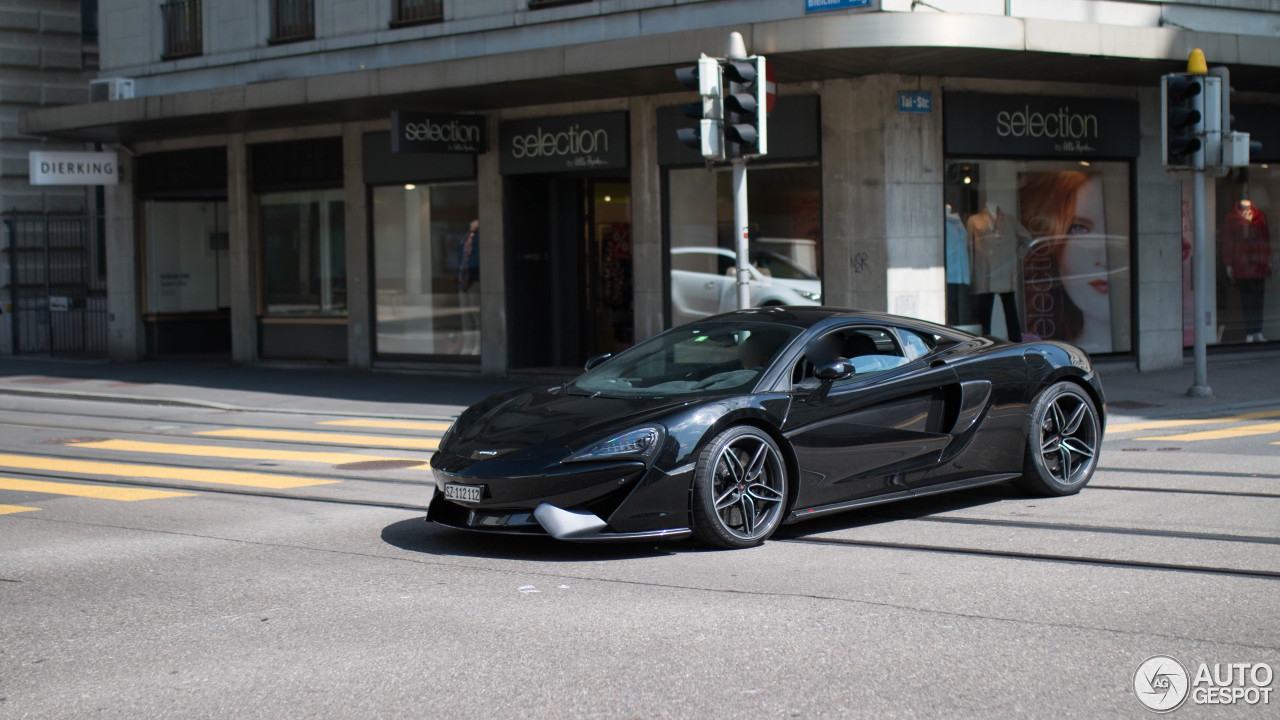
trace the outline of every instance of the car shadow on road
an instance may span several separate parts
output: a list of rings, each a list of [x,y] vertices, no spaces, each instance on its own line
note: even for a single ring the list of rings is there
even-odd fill
[[[1025,499],[1027,495],[1007,483],[979,488],[900,501],[832,515],[781,527],[774,535],[774,539],[801,539],[809,536],[873,526],[891,522],[921,518],[1011,500]]]
[[[381,536],[383,541],[395,547],[412,552],[441,556],[470,557],[521,560],[537,562],[592,562],[665,556],[674,554],[684,543],[663,543],[645,542],[623,543],[570,543],[543,536],[501,535],[470,532],[440,527],[419,516],[397,522],[385,527]]]

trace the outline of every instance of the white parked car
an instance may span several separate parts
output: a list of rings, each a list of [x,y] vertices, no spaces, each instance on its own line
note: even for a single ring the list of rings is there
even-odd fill
[[[735,275],[736,255],[732,250],[716,247],[681,247],[671,249],[672,323],[678,324],[736,309]],[[776,305],[821,305],[821,281],[817,276],[783,255],[770,250],[752,249],[750,267],[750,300],[753,307]]]

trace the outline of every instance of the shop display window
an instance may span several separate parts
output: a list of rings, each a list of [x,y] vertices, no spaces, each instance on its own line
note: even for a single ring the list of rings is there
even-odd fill
[[[1131,349],[1130,208],[1129,165],[1122,162],[975,160],[948,160],[945,193],[945,244],[948,324],[970,331],[1020,341],[1050,339],[1068,341],[1091,353],[1125,352]]]
[[[479,226],[477,185],[473,182],[438,184],[412,184],[377,187],[372,190],[372,206],[375,262],[376,346],[379,355],[424,355],[478,357],[480,353],[480,274],[479,255],[482,230]]]
[[[167,201],[147,200],[144,205],[145,227],[145,284],[146,312],[150,314],[211,312],[230,307],[228,261],[227,203],[223,201]]]
[[[1280,339],[1280,288],[1276,285],[1275,270],[1280,262],[1276,246],[1272,243],[1269,224],[1280,211],[1280,167],[1259,164],[1235,171],[1218,181],[1215,189],[1216,211],[1212,230],[1216,228],[1216,311],[1217,333],[1210,341],[1226,344],[1263,342]]]
[[[818,305],[822,304],[821,265],[821,172],[816,164],[789,166],[751,166],[748,185],[751,298],[752,306],[789,305]],[[736,308],[736,261],[733,222],[733,199],[730,169],[691,168],[669,170],[668,181],[671,322],[673,326]]]
[[[344,199],[342,189],[268,193],[258,197],[262,257],[263,303],[267,316],[346,316],[346,275]]]

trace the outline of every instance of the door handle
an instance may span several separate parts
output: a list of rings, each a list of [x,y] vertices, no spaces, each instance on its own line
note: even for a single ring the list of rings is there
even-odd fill
[[[705,283],[704,287],[707,289],[714,289],[717,287],[717,283],[713,281],[708,281],[710,282]]]
[[[934,359],[930,364],[930,368],[938,368],[943,367],[947,365],[947,361],[943,359]]]

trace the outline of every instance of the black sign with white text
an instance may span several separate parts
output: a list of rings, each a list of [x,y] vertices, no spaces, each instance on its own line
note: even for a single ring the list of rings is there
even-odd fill
[[[503,121],[499,127],[500,172],[505,175],[578,171],[627,168],[629,158],[628,115],[625,111],[586,115],[550,117]]]
[[[391,117],[391,133],[392,153],[458,153],[477,154],[485,151],[485,135],[486,117],[481,115],[453,115],[433,113],[393,111]]]
[[[948,155],[1125,158],[1138,156],[1140,147],[1138,104],[1136,100],[971,93],[946,93],[943,99],[945,150]]]

